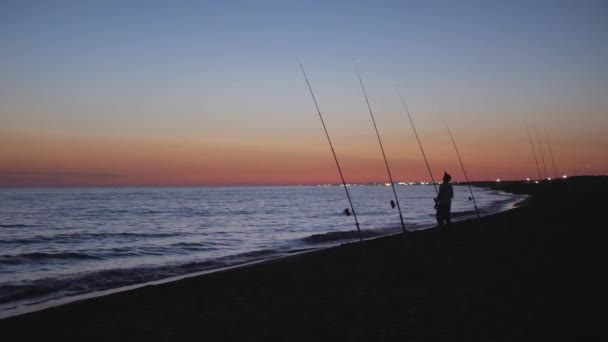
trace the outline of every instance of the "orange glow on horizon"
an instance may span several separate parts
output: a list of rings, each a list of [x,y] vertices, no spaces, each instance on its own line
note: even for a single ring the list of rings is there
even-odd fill
[[[282,148],[260,145],[217,145],[201,143],[171,143],[152,141],[114,141],[99,139],[49,136],[21,137],[5,135],[2,139],[0,181],[1,187],[30,186],[139,186],[234,185],[280,185],[341,183],[330,149],[321,141],[313,141]],[[536,179],[538,174],[527,141],[515,140],[485,145],[472,138],[463,139],[460,147],[470,180],[522,180],[527,178]],[[341,143],[336,148],[346,181],[350,183],[386,183],[388,179],[384,163],[376,145],[359,142],[352,147]],[[394,181],[431,181],[417,146],[411,140],[404,145],[387,138],[386,150]],[[426,143],[427,155],[437,181],[446,169],[456,182],[465,180],[452,147],[443,141],[435,142]],[[606,157],[595,155],[604,164],[587,165],[575,146],[565,150],[561,148],[556,161],[559,174],[606,174]],[[554,178],[552,166],[547,165],[549,176]]]

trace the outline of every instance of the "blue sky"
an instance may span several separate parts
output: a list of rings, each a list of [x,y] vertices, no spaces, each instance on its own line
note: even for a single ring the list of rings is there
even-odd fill
[[[5,133],[27,142],[26,135],[77,136],[130,140],[198,141],[203,144],[276,144],[295,135],[293,146],[311,144],[310,136],[320,132],[297,63],[302,60],[332,129],[344,145],[352,145],[358,136],[371,134],[353,64],[358,62],[374,107],[390,138],[398,133],[392,129],[402,114],[393,88],[400,86],[425,135],[434,135],[439,118],[455,121],[456,130],[483,140],[484,134],[498,127],[520,127],[523,119],[549,130],[558,145],[569,146],[568,140],[584,136],[588,143],[607,145],[600,132],[607,128],[608,50],[605,35],[608,30],[608,3],[604,1],[333,1],[48,1],[3,1],[0,5],[0,113]],[[595,152],[588,157],[607,168]],[[470,124],[479,125],[477,134]]]

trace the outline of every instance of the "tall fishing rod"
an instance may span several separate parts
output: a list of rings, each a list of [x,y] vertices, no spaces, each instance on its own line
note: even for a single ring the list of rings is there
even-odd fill
[[[380,136],[371,107],[360,73],[356,63],[355,66],[360,83],[363,92],[375,130],[386,167],[388,175],[392,188],[395,199],[396,205],[398,209],[400,220],[403,232],[403,234],[406,234],[406,231],[402,213],[397,195],[397,194],[387,159]]]
[[[558,177],[558,175],[556,169],[554,160],[548,135],[545,135],[546,140],[549,150],[552,163],[553,169],[554,169],[555,179],[559,178]]]
[[[546,180],[548,177],[549,179],[548,175],[545,162],[544,157],[542,150],[542,147],[538,133],[538,132],[535,127],[535,132],[537,136],[538,146],[541,156],[541,158],[543,165],[545,173]]]
[[[533,154],[535,160],[537,171],[538,171],[539,181],[542,181],[542,177],[540,169],[538,162],[537,156],[535,151],[532,139],[529,129],[526,122],[524,121],[525,128],[529,138],[529,140]]]
[[[320,110],[312,89],[302,64],[300,62],[300,67],[310,91],[311,96],[313,100],[319,116],[331,149],[338,170],[349,202],[352,213],[354,217],[359,237],[361,242],[363,242],[363,238],[361,233],[359,224],[346,183],[341,169],[334,149],[324,121]]]
[[[464,165],[457,146],[454,139],[451,131],[446,121],[444,120],[443,120],[448,132],[454,147],[460,163],[463,172],[468,186],[470,191],[471,197],[473,201],[475,210],[478,218],[480,218],[480,214],[478,208],[476,204],[475,198],[467,175]]]
[[[424,159],[435,190],[438,197],[439,192],[438,191],[437,186],[430,168],[426,155],[424,151],[411,116],[408,110],[404,100],[400,92],[399,88],[395,88],[400,98],[402,104],[408,117],[416,137],[419,146]]]

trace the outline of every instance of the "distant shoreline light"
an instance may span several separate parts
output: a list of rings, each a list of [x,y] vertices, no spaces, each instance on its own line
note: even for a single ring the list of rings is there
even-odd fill
[[[411,181],[407,182],[395,182],[392,184],[397,185],[403,186],[424,185],[432,185],[433,183],[434,182],[422,181]],[[346,185],[347,187],[354,186],[391,186],[391,182],[382,183],[378,183],[372,182],[370,183],[347,183]],[[345,186],[342,184],[336,183],[333,183],[329,184],[317,184],[316,186],[320,187],[335,186]],[[462,182],[455,182],[457,184]],[[438,184],[440,183],[436,183],[434,184]]]

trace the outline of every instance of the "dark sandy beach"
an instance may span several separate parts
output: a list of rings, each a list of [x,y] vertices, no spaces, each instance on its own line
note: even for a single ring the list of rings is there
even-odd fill
[[[605,242],[602,238],[606,229],[608,177],[578,177],[544,184],[504,183],[481,184],[508,191],[532,195],[525,206],[489,217],[454,224],[448,231],[430,230],[382,238],[361,244],[350,244],[325,250],[115,294],[0,320],[0,335],[3,341],[64,340],[87,341],[163,340],[168,341],[225,341],[402,340],[507,341],[601,338],[606,321],[605,302],[600,300],[607,288]]]

